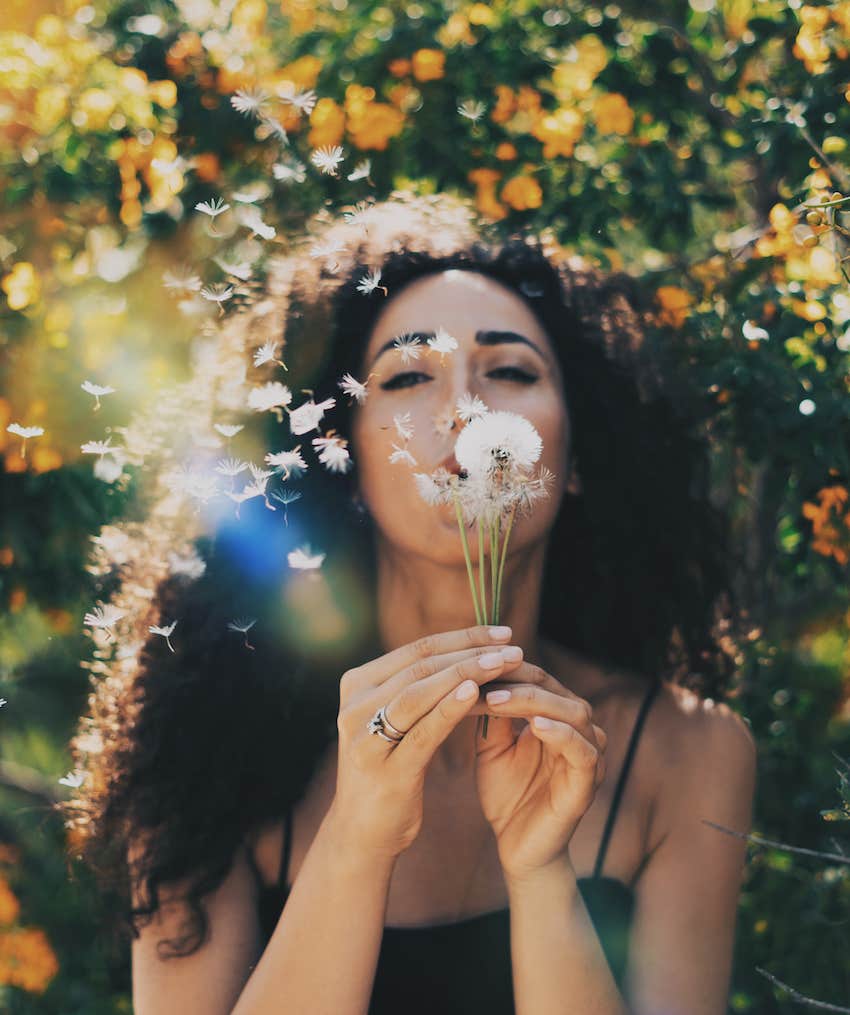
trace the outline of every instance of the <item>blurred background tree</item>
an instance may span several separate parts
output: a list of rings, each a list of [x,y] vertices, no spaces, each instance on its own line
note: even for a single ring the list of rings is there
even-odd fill
[[[375,0],[51,0],[6,0],[0,53],[0,497],[0,1007],[11,1012],[101,1013],[129,1011],[129,955],[113,953],[99,935],[99,901],[82,869],[69,882],[62,825],[51,806],[73,782],[67,746],[92,680],[83,617],[101,590],[87,564],[92,535],[133,508],[137,470],[121,460],[121,426],[165,384],[189,377],[194,339],[261,281],[264,258],[317,211],[350,208],[398,189],[467,193],[493,224],[541,228],[590,264],[629,271],[655,295],[658,330],[685,377],[681,392],[713,445],[717,501],[731,513],[742,550],[741,591],[752,605],[750,640],[741,648],[733,706],[748,718],[759,741],[760,775],[754,832],[770,840],[838,853],[820,810],[835,808],[835,755],[850,753],[848,434],[850,430],[850,311],[845,203],[850,192],[850,2],[802,4],[799,0],[692,0],[675,4],[521,0],[486,3]],[[837,1004],[850,998],[848,866],[754,844],[742,896],[731,1011],[764,1013],[798,1010],[790,995],[758,972],[758,966],[804,994]]]

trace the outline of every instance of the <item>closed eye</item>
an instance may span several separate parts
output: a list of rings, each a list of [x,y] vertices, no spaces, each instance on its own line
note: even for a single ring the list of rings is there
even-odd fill
[[[518,383],[531,384],[538,380],[538,376],[518,367],[505,366],[490,370],[486,376],[494,376],[511,380]],[[409,387],[417,383],[416,378],[424,378],[427,382],[434,379],[420,371],[406,371],[396,375],[379,386],[384,390],[392,390]]]

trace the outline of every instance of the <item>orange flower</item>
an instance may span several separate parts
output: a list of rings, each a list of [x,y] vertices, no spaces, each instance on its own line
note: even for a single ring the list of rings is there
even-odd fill
[[[499,170],[482,167],[468,171],[467,178],[477,187],[476,200],[476,207],[481,214],[495,221],[502,219],[508,214],[507,209],[498,201],[495,191],[496,185],[502,174]]]
[[[511,142],[502,142],[495,148],[495,157],[501,161],[508,161],[518,158],[518,153],[516,148]]]
[[[598,131],[603,134],[614,134],[627,135],[632,132],[635,116],[625,97],[619,93],[611,93],[600,96],[593,104],[593,114]]]
[[[553,158],[560,155],[571,157],[576,143],[582,135],[584,124],[582,116],[577,109],[562,107],[552,113],[541,116],[536,122],[531,131],[532,135],[544,144],[542,155],[546,158]]]
[[[412,65],[410,59],[398,58],[391,61],[388,66],[389,73],[393,76],[399,78],[409,75],[411,73]]]
[[[689,309],[693,302],[693,298],[689,292],[677,286],[660,286],[655,293],[656,298],[661,307],[661,311],[658,316],[659,322],[677,328],[682,326],[688,315]]]
[[[496,84],[495,89],[497,97],[497,101],[495,106],[491,112],[491,119],[497,123],[506,123],[513,115],[517,106],[517,102],[512,88],[506,85],[500,84]]]
[[[578,40],[570,53],[571,58],[563,61],[553,69],[552,80],[557,97],[562,101],[586,95],[590,90],[595,79],[608,63],[609,55],[603,43],[594,35],[587,35]]]
[[[830,51],[824,37],[831,11],[826,7],[815,7],[804,5],[800,10],[800,18],[802,23],[793,47],[793,55],[803,62],[808,72],[813,75],[823,74],[828,68]]]
[[[310,147],[317,148],[330,145],[338,145],[342,141],[345,129],[345,112],[332,98],[324,97],[317,101],[310,115],[311,128],[307,138]]]
[[[412,57],[412,69],[414,77],[420,82],[438,79],[444,77],[445,53],[441,50],[430,48],[423,48],[416,51]]]
[[[518,175],[507,181],[501,191],[500,198],[511,207],[517,210],[525,210],[540,207],[542,203],[543,193],[539,184],[533,177],[526,175]]]
[[[17,919],[19,914],[20,906],[19,901],[12,891],[6,879],[0,876],[0,925],[12,925]]]
[[[364,150],[368,149],[385,150],[389,139],[398,135],[403,128],[405,120],[404,113],[390,104],[358,101],[350,105],[346,102],[347,120],[347,130],[353,144],[358,148]]]
[[[316,22],[316,13],[314,0],[280,0],[279,5],[282,14],[289,19],[289,31],[295,35],[301,35],[312,29]]]
[[[58,961],[44,932],[38,928],[27,928],[0,933],[0,983],[19,987],[32,993],[43,993],[59,969]]]

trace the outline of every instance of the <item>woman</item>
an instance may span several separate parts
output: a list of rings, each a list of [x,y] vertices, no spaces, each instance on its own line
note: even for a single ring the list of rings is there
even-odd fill
[[[127,843],[136,915],[155,916],[132,943],[135,1012],[426,1012],[722,1013],[726,1008],[744,844],[705,822],[748,831],[756,770],[753,740],[744,722],[717,699],[731,668],[728,633],[713,639],[713,612],[731,584],[723,525],[708,502],[704,449],[675,410],[646,347],[637,294],[624,277],[606,279],[556,261],[530,238],[490,243],[464,201],[394,197],[325,230],[325,264],[282,269],[269,282],[270,301],[235,325],[233,347],[279,334],[292,369],[314,357],[309,395],[334,398],[345,373],[366,384],[366,397],[340,398],[324,422],[346,438],[354,467],[339,475],[315,466],[283,471],[291,489],[299,484],[313,542],[352,561],[335,579],[362,594],[348,628],[321,583],[285,594],[262,504],[232,532],[219,533],[202,581],[162,583],[158,603],[185,631],[173,655],[151,638],[127,694],[135,706],[125,719],[103,702],[120,689],[101,690],[98,713],[114,722],[93,788],[78,801],[78,844],[93,858],[98,843]],[[411,473],[445,467],[454,472],[458,399],[472,397],[527,417],[543,438],[542,462],[556,477],[550,495],[513,526],[507,557],[500,619],[508,633],[476,625],[455,515],[421,500]],[[224,623],[237,613],[254,618],[249,640]],[[458,344],[447,354],[427,345],[442,327]],[[381,267],[380,285],[363,292],[365,270]],[[185,931],[186,901],[203,929]],[[340,512],[340,490],[349,494],[353,518]],[[484,697],[493,688],[512,692],[499,704]],[[265,545],[256,557],[248,532]],[[486,740],[477,718],[490,715]],[[316,340],[328,327],[328,349]]]

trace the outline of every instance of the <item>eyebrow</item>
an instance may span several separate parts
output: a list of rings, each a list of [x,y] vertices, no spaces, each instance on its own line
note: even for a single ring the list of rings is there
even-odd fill
[[[475,342],[482,345],[491,345],[513,343],[523,343],[534,349],[546,362],[546,357],[537,345],[525,336],[509,330],[480,330],[475,333]],[[380,347],[372,361],[372,366],[384,352],[394,346],[398,336],[394,336]],[[436,333],[432,331],[415,331],[403,333],[418,337],[422,340],[434,337]]]

